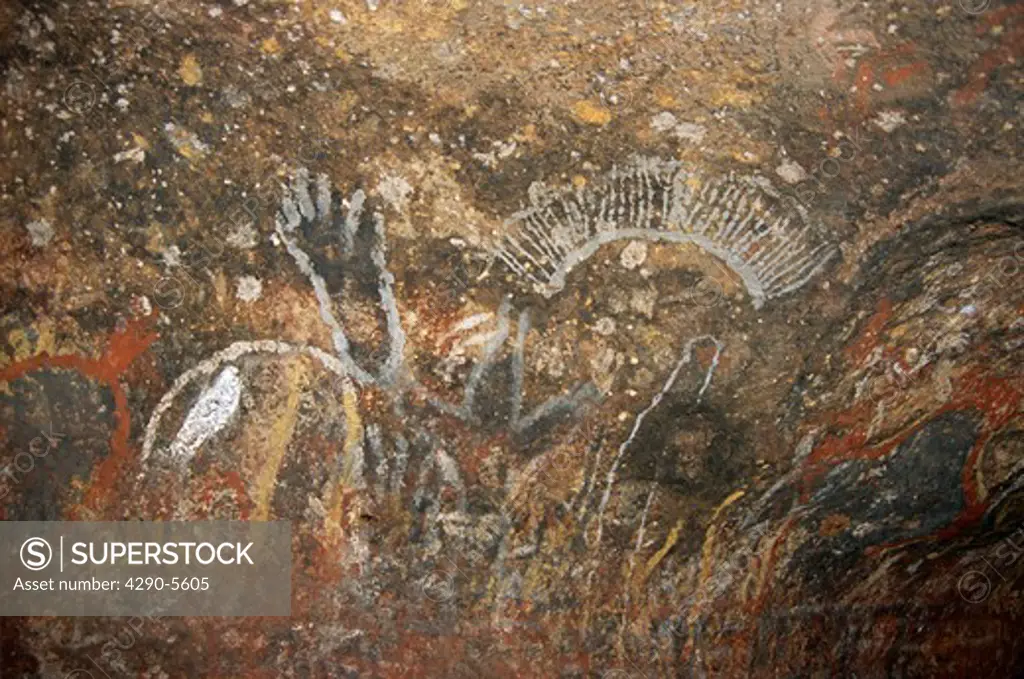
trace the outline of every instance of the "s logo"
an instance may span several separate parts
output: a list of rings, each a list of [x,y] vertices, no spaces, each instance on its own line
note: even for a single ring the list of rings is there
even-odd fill
[[[52,559],[52,550],[48,542],[41,538],[34,537],[27,540],[22,544],[20,551],[20,557],[24,566],[30,570],[34,571],[38,571],[47,567]]]

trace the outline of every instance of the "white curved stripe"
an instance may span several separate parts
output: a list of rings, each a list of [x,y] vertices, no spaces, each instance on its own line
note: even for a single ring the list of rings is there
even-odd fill
[[[271,354],[282,355],[305,354],[316,358],[330,371],[338,376],[343,394],[356,396],[356,389],[341,360],[314,346],[292,344],[275,340],[261,340],[236,342],[201,362],[178,377],[172,386],[159,401],[148,422],[144,436],[141,461],[145,462],[151,456],[159,426],[164,415],[174,401],[188,385],[198,378],[210,376],[227,364],[252,354]]]
[[[693,349],[697,342],[712,341],[715,347],[715,354],[695,401],[700,402],[709,386],[725,346],[722,342],[712,335],[703,335],[691,339],[686,343],[682,356],[659,392],[655,394],[648,406],[637,415],[628,436],[620,445],[606,477],[605,489],[598,508],[598,524],[595,544],[599,546],[603,535],[603,519],[616,479],[616,473],[626,451],[636,438],[646,417],[657,407],[671,390],[684,366],[691,362],[693,355]]]
[[[719,259],[741,278],[751,297],[754,308],[761,308],[767,297],[756,270],[731,251],[718,245],[707,237],[693,233],[678,231],[665,231],[646,229],[622,229],[601,233],[592,238],[582,246],[569,253],[555,270],[541,292],[546,297],[550,297],[564,288],[567,276],[573,268],[590,258],[604,245],[621,240],[645,240],[655,242],[692,243]]]

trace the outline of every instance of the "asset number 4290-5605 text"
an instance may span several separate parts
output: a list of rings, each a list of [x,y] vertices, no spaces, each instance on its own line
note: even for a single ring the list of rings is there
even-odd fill
[[[127,579],[125,585],[128,590],[155,590],[160,591],[167,589],[174,591],[205,591],[209,589],[209,577],[175,577],[168,579],[161,577],[136,577]]]

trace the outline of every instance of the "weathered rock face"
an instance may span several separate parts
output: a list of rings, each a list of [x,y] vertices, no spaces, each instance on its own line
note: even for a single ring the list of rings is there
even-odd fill
[[[3,272],[0,517],[7,520],[289,519],[294,530],[291,619],[154,618],[130,629],[118,618],[0,618],[0,676],[535,677],[717,676],[1006,677],[1024,671],[1019,588],[1024,457],[1020,349],[1024,344],[1024,193],[1019,159],[1024,5],[996,0],[953,0],[944,4],[559,2],[188,2],[28,3],[0,7]]]

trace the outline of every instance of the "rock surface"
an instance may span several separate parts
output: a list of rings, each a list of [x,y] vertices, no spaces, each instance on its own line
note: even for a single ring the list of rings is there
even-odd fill
[[[292,618],[151,618],[111,653],[125,622],[101,618],[0,618],[0,677],[394,677],[1009,677],[1024,672],[1020,555],[1024,514],[1024,287],[1024,188],[1020,154],[1024,4],[999,0],[921,3],[569,1],[519,4],[490,0],[108,1],[93,3],[12,2],[0,7],[0,224],[0,440],[0,518],[7,520],[289,519],[294,535]]]

